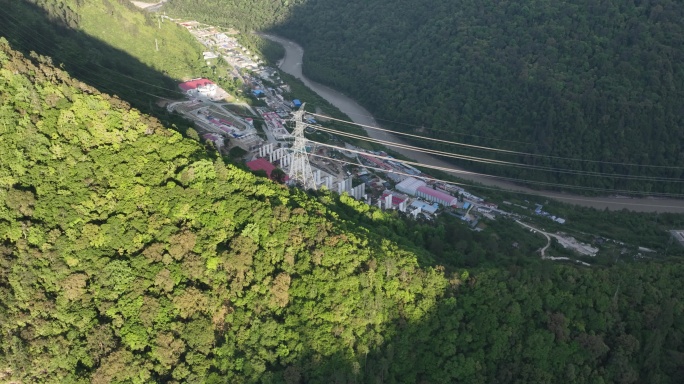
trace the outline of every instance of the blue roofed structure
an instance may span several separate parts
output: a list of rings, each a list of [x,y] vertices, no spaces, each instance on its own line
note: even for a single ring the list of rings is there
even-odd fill
[[[294,99],[293,102],[294,107],[298,108],[301,107],[302,103],[299,99]]]
[[[411,207],[416,208],[420,208],[422,212],[426,212],[432,214],[434,214],[439,209],[439,205],[437,203],[429,204],[428,203],[416,200],[411,203]]]

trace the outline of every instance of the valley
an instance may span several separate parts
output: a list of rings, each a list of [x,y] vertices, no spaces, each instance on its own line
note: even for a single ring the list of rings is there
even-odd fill
[[[126,0],[20,0],[0,8],[0,382],[15,383],[407,383],[682,383],[684,379],[684,221],[679,200],[659,197],[681,195],[680,121],[674,108],[681,102],[679,51],[682,6],[675,1],[613,3],[576,0],[565,2],[330,0],[180,0],[133,2]],[[507,153],[460,145],[453,142],[521,153]],[[473,160],[488,153],[487,164]]]
[[[481,176],[457,167],[450,163],[438,158],[418,152],[399,148],[391,148],[395,151],[425,164],[454,169],[453,176],[488,186],[492,186],[508,190],[547,197],[570,204],[601,209],[619,210],[626,209],[638,212],[661,212],[684,213],[684,200],[680,199],[654,198],[604,197],[584,196],[526,188],[514,182],[498,181],[496,176]],[[304,52],[303,48],[294,42],[277,36],[264,34],[263,36],[282,45],[286,52],[284,58],[277,64],[280,69],[302,80],[305,84],[345,113],[355,123],[376,127],[380,126],[367,110],[350,98],[333,89],[306,78],[302,72],[302,65]],[[367,134],[371,137],[400,144],[407,144],[407,142],[394,135],[370,129],[366,129]]]

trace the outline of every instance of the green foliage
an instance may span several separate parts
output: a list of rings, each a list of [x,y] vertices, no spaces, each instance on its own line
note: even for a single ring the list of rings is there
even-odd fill
[[[585,269],[543,263],[532,265],[523,257],[537,247],[532,243],[514,251],[507,246],[524,232],[500,222],[497,231],[478,234],[447,218],[434,224],[404,221],[343,196],[320,192],[313,197],[259,178],[207,155],[199,143],[163,127],[158,121],[52,67],[47,58],[35,55],[31,62],[0,39],[0,335],[0,382],[275,382],[577,382],[682,382],[684,321],[677,315],[683,311],[684,265],[647,263]],[[508,255],[514,260],[505,269],[488,267]],[[450,268],[426,266],[435,259]]]
[[[185,29],[167,20],[161,23],[154,14],[143,12],[128,1],[112,0],[87,1],[77,0],[31,0],[5,2],[0,13],[0,34],[26,55],[37,53],[68,72],[71,76],[85,82],[101,91],[122,98],[139,109],[156,115],[169,125],[176,123],[182,131],[189,124],[185,121],[173,120],[166,114],[166,110],[155,105],[157,97],[175,99],[184,97],[177,86],[179,79],[196,77],[207,67],[202,60],[201,47]]]
[[[456,141],[531,153],[588,160],[583,162],[525,156],[498,154],[426,142],[418,144],[467,155],[484,156],[526,164],[519,168],[459,161],[464,167],[510,177],[610,189],[684,193],[681,182],[684,163],[681,132],[684,124],[680,101],[684,98],[684,72],[679,64],[684,58],[683,4],[677,1],[613,3],[578,0],[569,2],[427,1],[354,0],[350,1],[317,0],[281,2],[263,1],[171,0],[168,8],[192,17],[249,30],[270,30],[299,42],[306,50],[303,69],[309,78],[339,90],[359,101],[389,128]],[[671,178],[676,182],[632,180],[586,174],[591,172]],[[531,166],[581,171],[586,173],[534,171]]]
[[[419,319],[420,308],[432,308],[447,281],[431,268],[419,269],[415,255],[335,217],[335,212],[298,191],[292,191],[210,158],[198,143],[163,128],[158,121],[69,77],[65,73],[42,62],[29,62],[2,41],[1,98],[0,185],[0,306],[0,372],[3,381],[111,382],[192,381],[202,380],[211,371],[220,374],[226,382],[257,381],[267,369],[280,375],[285,368],[303,361],[324,359],[341,352],[350,360],[357,349],[370,350],[380,347],[383,334],[395,328],[400,319]],[[367,267],[384,263],[392,266],[392,272]]]

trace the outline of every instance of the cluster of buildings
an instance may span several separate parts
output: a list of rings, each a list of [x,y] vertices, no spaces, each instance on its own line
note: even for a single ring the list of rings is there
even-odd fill
[[[228,95],[225,91],[209,79],[201,78],[197,78],[179,84],[179,88],[191,99],[207,99],[213,101],[218,101],[225,100]]]
[[[408,177],[395,186],[396,190],[408,194],[408,195],[420,197],[428,201],[434,202],[447,207],[456,207],[458,203],[458,199],[452,195],[445,192],[428,187],[425,181],[416,179],[412,177]]]
[[[196,21],[185,21],[178,24],[184,27],[204,45],[209,50],[202,53],[205,60],[209,63],[220,56],[233,67],[251,70],[258,70],[262,62],[246,48],[240,45],[235,37],[229,36],[225,33],[220,31],[215,27],[202,24]]]
[[[216,105],[207,106],[204,101],[219,101],[223,96],[224,91],[209,79],[194,79],[178,85],[191,100],[185,107],[185,114],[193,118],[202,131],[202,137],[213,142],[219,148],[224,147],[226,138],[246,149],[251,160],[246,163],[251,170],[262,170],[270,177],[278,166],[287,174],[292,162],[292,156],[288,148],[292,137],[285,127],[285,121],[302,103],[299,99],[287,100],[285,96],[291,89],[278,78],[276,70],[265,66],[233,37],[212,27],[191,21],[179,23],[186,28],[208,49],[204,54],[204,59],[208,61],[221,57],[234,67],[233,75],[240,76],[252,95],[265,103],[267,107],[256,107],[256,113],[263,122],[265,140],[258,138],[251,119],[234,116],[228,111],[216,114]],[[483,200],[455,186],[433,182],[418,169],[393,159],[384,152],[364,151],[345,143],[350,151],[340,150],[348,163],[359,165],[342,165],[333,158],[337,151],[326,148],[306,148],[314,155],[310,159],[315,186],[341,193],[346,193],[354,198],[384,209],[394,209],[416,216],[420,214],[429,218],[445,210],[467,221],[477,223],[475,212],[495,218],[492,209],[483,205]],[[305,115],[305,121],[311,124],[317,124],[313,116]],[[248,73],[238,71],[238,69],[248,70]]]
[[[552,215],[549,213],[543,210],[543,206],[538,204],[535,204],[535,209],[534,213],[537,215],[548,218],[560,224],[563,224],[567,221],[563,218]]]
[[[213,142],[215,147],[220,150],[224,149],[228,139],[231,145],[236,145],[248,150],[253,147],[261,141],[253,124],[253,119],[236,115],[216,102],[225,98],[223,90],[210,80],[199,78],[178,84],[190,100],[173,102],[167,105],[167,109],[171,112],[177,112],[194,122],[200,134],[205,140]]]

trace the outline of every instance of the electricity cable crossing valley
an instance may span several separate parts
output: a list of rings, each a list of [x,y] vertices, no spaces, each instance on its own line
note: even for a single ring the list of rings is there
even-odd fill
[[[436,150],[428,149],[405,144],[401,144],[385,140],[371,138],[355,134],[340,131],[317,125],[306,124],[307,126],[325,132],[337,135],[380,144],[391,147],[401,148],[423,153],[488,164],[509,166],[550,172],[572,174],[596,177],[605,177],[621,179],[627,179],[651,181],[662,181],[679,183],[684,182],[684,180],[672,178],[663,178],[647,176],[611,174],[589,171],[576,170],[529,165],[507,161],[477,157]]]
[[[582,162],[639,167],[650,168],[659,168],[684,170],[684,167],[672,166],[646,165],[632,163],[628,163],[604,161],[546,155],[495,148],[464,143],[440,139],[397,131],[382,128],[348,121],[327,116],[315,113],[310,113],[311,115],[320,117],[326,119],[375,130],[389,133],[393,135],[401,135],[427,141],[430,141],[482,150],[535,157]]]

